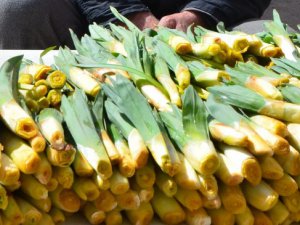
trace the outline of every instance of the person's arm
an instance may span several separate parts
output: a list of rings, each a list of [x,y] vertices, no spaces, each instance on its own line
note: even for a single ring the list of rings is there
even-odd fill
[[[202,25],[209,28],[214,28],[218,22],[223,21],[226,27],[234,25],[246,20],[254,18],[259,18],[263,13],[269,4],[271,0],[206,0],[192,0],[188,1],[183,1],[182,12],[164,16],[160,21],[159,25],[166,26],[179,29],[184,30],[191,24],[191,22],[197,25]]]
[[[158,24],[158,20],[155,17],[150,11],[148,7],[139,0],[114,0],[110,1],[96,0],[74,0],[82,13],[87,19],[89,23],[97,22],[98,23],[104,25],[108,24],[110,22],[116,22],[117,20],[112,13],[110,9],[110,5],[111,6],[115,7],[121,14],[129,19],[137,26],[141,29],[148,28],[154,28]]]

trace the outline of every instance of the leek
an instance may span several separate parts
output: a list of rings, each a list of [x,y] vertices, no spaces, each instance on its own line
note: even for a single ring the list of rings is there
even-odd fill
[[[116,81],[113,81],[113,87],[108,85],[103,85],[103,89],[106,95],[117,105],[120,110],[137,129],[142,136],[154,159],[159,166],[164,172],[168,173],[172,173],[174,166],[162,133],[156,121],[151,109],[146,100],[134,87],[133,84],[126,79],[118,75]]]
[[[68,98],[64,96],[62,102],[61,109],[63,113],[65,121],[71,134],[75,141],[78,149],[91,165],[97,173],[98,172],[102,177],[109,178],[112,174],[112,168],[109,159],[102,142],[96,131],[96,129],[90,112],[88,106],[87,102],[86,97],[81,91],[77,89],[74,94]]]
[[[174,140],[195,170],[202,174],[206,175],[213,174],[217,169],[219,165],[219,158],[213,145],[209,138],[207,120],[207,113],[204,104],[194,89],[190,85],[186,90],[183,96],[183,107],[182,112],[177,108],[173,107],[173,112],[161,112],[160,115],[168,130],[172,139]]]
[[[1,85],[0,90],[3,97],[0,102],[0,106],[1,118],[9,129],[21,137],[27,139],[29,139],[37,135],[38,131],[37,127],[35,123],[28,113],[17,103],[13,96],[13,91],[10,82],[17,77],[22,57],[23,56],[18,56],[13,58],[12,58],[3,63],[0,69],[0,77],[1,77],[0,81]]]
[[[300,106],[296,104],[289,103],[282,101],[267,99],[248,89],[241,86],[235,85],[228,86],[218,86],[207,88],[212,94],[217,96],[222,99],[223,102],[229,104],[261,114],[289,122],[296,122],[294,123],[300,122]]]

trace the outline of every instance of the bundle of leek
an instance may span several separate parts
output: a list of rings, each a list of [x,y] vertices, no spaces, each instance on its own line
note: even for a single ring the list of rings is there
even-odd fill
[[[178,84],[180,89],[183,90],[189,86],[190,82],[190,73],[188,67],[185,62],[179,57],[169,45],[157,39],[153,41],[153,43],[154,49],[158,56],[164,59],[168,64],[168,65],[175,74],[176,78]]]
[[[247,51],[250,45],[249,41],[247,36],[240,33],[230,32],[223,33],[214,31],[208,30],[200,26],[198,26],[195,28],[195,32],[196,36],[200,36],[202,38],[200,39],[211,38],[219,38],[223,41],[232,49],[239,52],[243,53]]]
[[[266,98],[278,100],[283,100],[283,97],[280,91],[276,88],[274,84],[267,80],[270,76],[268,77],[264,77],[257,75],[255,71],[252,68],[250,73],[249,69],[248,71],[242,70],[244,71],[240,71],[240,67],[236,68],[231,68],[227,66],[225,66],[225,68],[229,75],[230,75],[231,81],[238,85],[244,86],[256,92]],[[281,78],[278,74],[277,77],[278,79],[282,79]],[[243,65],[249,64],[249,62],[245,64]]]
[[[113,142],[112,141],[105,128],[105,121],[103,113],[104,114],[103,109],[104,111],[104,92],[100,91],[97,95],[92,105],[91,111],[95,119],[95,124],[105,148],[110,159],[110,160],[113,164],[118,162],[120,158],[120,155]]]
[[[289,153],[289,143],[285,139],[278,135],[273,134],[268,130],[262,127],[245,117],[236,112],[230,105],[223,104],[219,101],[214,96],[210,96],[207,101],[207,105],[212,116],[224,123],[233,127],[247,135],[249,142],[248,148],[253,154],[257,155],[266,154],[271,155],[274,153],[280,155]],[[228,115],[224,118],[224,114]]]
[[[231,85],[229,86],[216,86],[208,88],[209,92],[221,99],[225,103],[229,104],[264,115],[276,118],[283,121],[299,123],[300,121],[300,107],[299,105],[277,100],[267,99],[256,93],[244,87],[236,85]]]
[[[222,81],[230,79],[229,75],[224,71],[221,70],[208,67],[198,61],[190,61],[192,62],[187,62],[187,64],[192,75],[197,85],[204,88],[211,86],[217,85],[221,84]]]
[[[289,34],[286,30],[284,24],[283,24],[277,11],[274,8],[273,13],[273,21],[268,21],[264,23],[264,26],[267,31],[271,34],[274,42],[281,48],[283,53],[286,58],[295,62],[297,62],[298,59],[299,61],[299,55],[297,49],[293,43],[289,36]]]
[[[127,52],[126,51],[123,43],[117,40],[109,30],[104,28],[104,27],[97,25],[99,24],[93,23],[95,24],[89,25],[89,29],[91,37],[100,45],[104,48],[108,50],[109,52],[114,53],[120,54],[124,56],[127,56]]]
[[[300,60],[299,57],[296,62],[292,60],[285,58],[278,58],[280,59],[271,58],[272,62],[276,65],[274,65],[270,68],[276,72],[283,74],[288,74],[298,78],[300,77],[300,68],[299,64]],[[290,79],[291,81],[291,78]]]
[[[153,115],[152,110],[144,97],[136,89],[131,82],[121,76],[117,76],[115,81],[112,81],[112,85],[103,84],[103,89],[106,95],[116,104],[119,109],[134,126],[135,126],[142,136],[154,159],[159,166],[164,172],[168,173],[172,173],[174,165],[162,133]]]
[[[234,68],[234,70],[239,71],[248,75],[254,75],[258,77],[260,77],[268,81],[275,86],[278,86],[284,83],[288,83],[289,82],[289,78],[286,76],[280,75],[272,70],[253,62],[249,62],[245,63],[241,62],[237,62],[237,63]],[[276,60],[278,59],[273,59]]]
[[[106,62],[112,64],[121,65],[121,63],[111,52],[100,45],[99,46],[98,42],[91,37],[87,35],[83,36],[80,41],[75,33],[71,31],[71,36],[78,54],[75,55],[76,59],[82,64],[91,63],[101,63]],[[110,75],[120,74],[125,77],[129,78],[128,72],[124,70],[112,68],[102,67],[100,68],[95,68],[87,69],[92,75],[96,79],[101,82],[105,81],[106,76],[112,76]],[[95,26],[100,27],[94,24],[90,26]]]
[[[77,148],[88,161],[94,169],[100,175],[105,178],[109,178],[112,174],[112,169],[110,161],[106,152],[103,144],[100,138],[97,133],[92,117],[91,113],[88,106],[86,97],[80,90],[76,89],[73,95],[69,97],[63,96],[61,108],[64,116],[64,119],[72,136],[76,142]]]
[[[43,135],[52,147],[58,150],[60,150],[64,149],[66,144],[65,141],[64,130],[62,125],[63,119],[63,117],[61,113],[57,110],[53,108],[48,108],[44,109],[38,114],[37,119],[40,130],[41,131]]]
[[[120,131],[125,138],[127,139],[131,155],[135,163],[135,167],[137,168],[141,168],[145,166],[148,160],[148,158],[149,152],[143,139],[139,131],[126,119],[124,115],[122,115],[119,109],[112,101],[108,100],[106,100],[105,104],[105,108],[109,119]]]
[[[158,38],[166,43],[178,54],[187,54],[192,52],[192,44],[188,39],[183,32],[172,30],[164,27],[160,27],[158,31]]]
[[[166,111],[170,110],[169,103],[170,102],[169,97],[162,85],[158,82],[152,77],[153,71],[152,69],[153,61],[148,52],[145,45],[145,39],[140,34],[140,32],[133,32],[129,31],[122,27],[111,24],[111,28],[119,37],[124,42],[126,51],[128,55],[127,57],[122,56],[118,55],[118,60],[123,65],[113,64],[108,61],[105,63],[100,63],[98,62],[90,64],[79,64],[80,67],[85,68],[110,68],[124,70],[128,72],[131,79],[134,83],[141,91],[151,104],[155,106],[158,110],[162,111]]]
[[[17,56],[10,59],[3,63],[0,69],[0,92],[3,97],[0,103],[0,111],[1,119],[10,130],[19,136],[25,139],[29,139],[35,137],[38,133],[38,129],[34,121],[29,115],[17,102],[14,98],[12,86],[10,82],[14,81],[18,75],[20,65],[23,57],[21,56]]]
[[[183,107],[182,112],[174,106],[172,112],[161,112],[160,115],[171,137],[179,147],[187,159],[191,164],[195,170],[202,174],[206,175],[213,174],[217,169],[219,165],[219,158],[213,145],[209,138],[207,122],[207,113],[204,104],[192,86],[189,86],[186,90],[183,96]]]
[[[96,96],[100,89],[100,84],[92,77],[91,73],[87,71],[75,66],[77,63],[77,61],[69,48],[60,48],[59,51],[58,55],[54,57],[55,59],[55,63],[67,76],[68,81],[75,86],[85,91],[85,93],[94,97]]]

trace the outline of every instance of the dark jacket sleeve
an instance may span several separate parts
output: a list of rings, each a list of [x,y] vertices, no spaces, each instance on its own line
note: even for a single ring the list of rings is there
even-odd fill
[[[209,23],[210,26],[214,26],[220,21],[224,22],[225,26],[227,27],[235,25],[247,20],[251,19],[258,18],[262,15],[264,11],[268,6],[271,0],[193,0],[189,1],[184,1],[187,3],[183,4],[182,10],[192,10],[199,11]]]
[[[82,14],[85,16],[89,23],[96,22],[104,25],[115,20],[117,20],[116,19],[111,12],[110,7],[111,6],[115,7],[121,14],[125,16],[129,14],[134,12],[138,12],[149,11],[148,7],[143,4],[140,0],[114,0],[110,1],[94,0],[74,0]]]

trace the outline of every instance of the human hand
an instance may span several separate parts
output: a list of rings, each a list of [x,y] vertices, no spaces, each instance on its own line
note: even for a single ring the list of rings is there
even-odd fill
[[[185,32],[189,26],[193,24],[195,25],[199,25],[204,26],[204,23],[199,13],[194,11],[183,11],[183,12],[172,14],[162,17],[158,24],[158,26],[162,26],[174,29],[177,29]]]
[[[136,12],[138,13],[133,13],[128,15],[127,18],[133,23],[140,29],[142,30],[148,28],[153,29],[157,26],[159,21],[158,20],[151,12]]]

